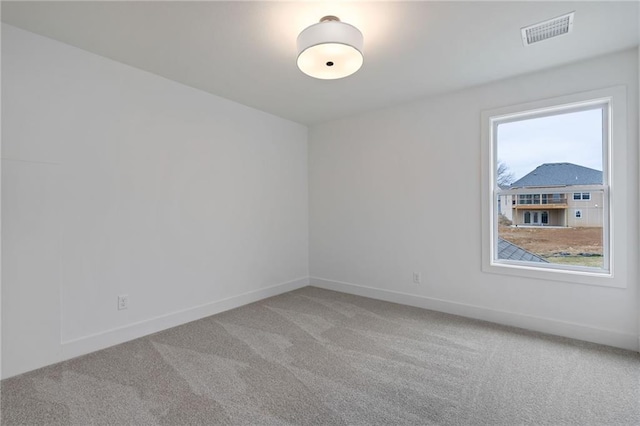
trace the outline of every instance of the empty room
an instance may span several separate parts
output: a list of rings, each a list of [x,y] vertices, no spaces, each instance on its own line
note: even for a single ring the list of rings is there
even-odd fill
[[[633,1],[410,1],[1,1],[1,162],[0,423],[9,425],[640,425],[640,171],[639,131],[640,3]]]

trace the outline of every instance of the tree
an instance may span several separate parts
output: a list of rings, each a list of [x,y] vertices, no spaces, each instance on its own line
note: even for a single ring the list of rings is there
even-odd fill
[[[509,168],[505,163],[498,159],[497,166],[497,183],[500,188],[504,189],[510,186],[513,182],[515,178],[514,173],[510,172]]]

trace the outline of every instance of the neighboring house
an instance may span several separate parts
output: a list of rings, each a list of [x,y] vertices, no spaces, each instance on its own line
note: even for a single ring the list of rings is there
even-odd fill
[[[584,191],[572,190],[571,186],[599,185],[603,184],[603,172],[571,163],[547,163],[539,166],[534,170],[510,185],[509,189],[530,189],[530,192],[508,195],[501,195],[498,200],[499,204],[499,212],[512,221],[513,225],[526,226],[598,227],[603,225],[603,193],[599,191]]]

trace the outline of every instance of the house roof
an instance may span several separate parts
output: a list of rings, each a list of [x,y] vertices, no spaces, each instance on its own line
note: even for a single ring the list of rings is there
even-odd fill
[[[498,259],[527,261],[532,262],[549,263],[548,261],[510,242],[500,238],[498,238]]]
[[[511,188],[534,187],[557,186],[584,185],[599,184],[603,184],[603,173],[601,171],[570,163],[546,163],[539,166],[534,170],[510,185]]]

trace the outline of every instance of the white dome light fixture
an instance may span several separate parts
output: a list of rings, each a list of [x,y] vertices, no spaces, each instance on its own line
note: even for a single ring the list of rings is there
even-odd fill
[[[363,63],[362,49],[363,45],[363,35],[355,26],[341,22],[336,16],[325,16],[318,23],[308,27],[300,33],[297,39],[298,56],[297,65],[302,72],[312,77],[320,79],[338,79],[346,77],[358,71]]]

